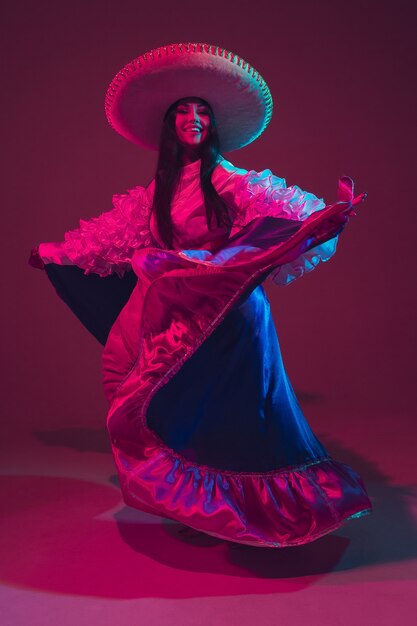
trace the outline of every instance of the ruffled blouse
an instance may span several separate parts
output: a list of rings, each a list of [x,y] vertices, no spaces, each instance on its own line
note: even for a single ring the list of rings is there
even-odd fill
[[[200,183],[200,172],[201,160],[182,167],[179,183],[171,204],[171,213],[174,230],[173,249],[206,249],[213,251],[225,243],[227,239],[256,217],[267,216],[280,217],[295,220],[303,220],[313,213],[326,207],[324,201],[294,185],[287,188],[285,179],[274,175],[269,169],[259,172],[238,168],[223,158],[213,171],[212,180],[214,187],[230,208],[233,219],[232,227],[211,225],[208,229],[203,195]],[[72,264],[79,266],[86,274],[95,273],[103,277],[116,272],[120,277],[130,268],[132,256],[137,249],[151,246],[163,247],[151,209],[155,184],[153,180],[147,188],[138,186],[123,194],[113,196],[113,209],[88,220],[81,220],[79,228],[65,232],[64,241],[39,244],[39,254],[45,263]],[[315,268],[320,261],[327,261],[336,251],[337,241],[336,237],[299,256],[296,260],[272,271],[270,276],[277,285],[285,285]]]

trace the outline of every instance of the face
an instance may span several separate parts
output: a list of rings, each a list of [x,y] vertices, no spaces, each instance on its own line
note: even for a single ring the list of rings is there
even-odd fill
[[[200,100],[196,98],[192,98],[181,101],[177,106],[176,110],[175,127],[178,140],[185,146],[192,147],[198,147],[204,142],[208,134],[208,130],[210,126],[210,120],[208,107]]]

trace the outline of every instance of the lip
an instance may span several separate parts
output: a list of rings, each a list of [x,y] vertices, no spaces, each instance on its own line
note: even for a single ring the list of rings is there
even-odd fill
[[[195,132],[201,132],[202,130],[202,128],[197,125],[192,125],[194,126],[189,126],[185,128],[185,131],[188,132],[190,131]]]

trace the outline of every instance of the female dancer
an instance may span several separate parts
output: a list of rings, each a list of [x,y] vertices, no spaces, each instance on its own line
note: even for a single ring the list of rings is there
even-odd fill
[[[264,132],[272,113],[272,99],[265,81],[246,61],[226,50],[205,44],[175,44],[153,50],[129,63],[112,81],[106,97],[107,118],[116,131],[143,147],[160,149],[156,173],[151,183],[114,197],[114,208],[66,233],[64,242],[42,244],[32,252],[31,265],[44,268],[61,296],[103,344],[103,380],[109,407],[107,422],[124,500],[133,507],[182,522],[192,528],[231,541],[259,546],[282,547],[306,543],[334,530],[348,520],[371,512],[372,507],[361,479],[352,468],[333,459],[313,433],[301,411],[284,368],[266,294],[261,283],[269,276],[278,285],[288,284],[335,254],[337,239],[353,209],[366,195],[353,198],[353,181],[347,177],[340,178],[337,203],[330,205],[267,171],[257,172],[239,169],[221,155],[248,144]]]

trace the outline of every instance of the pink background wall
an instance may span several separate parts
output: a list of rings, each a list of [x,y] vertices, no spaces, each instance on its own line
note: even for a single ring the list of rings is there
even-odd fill
[[[77,221],[111,208],[111,195],[151,180],[156,156],[127,142],[110,129],[103,113],[103,98],[110,79],[126,62],[153,47],[176,41],[202,41],[225,46],[250,61],[267,80],[276,104],[272,121],[264,135],[252,145],[228,156],[236,165],[257,170],[266,168],[330,202],[335,201],[338,177],[347,174],[355,180],[357,193],[368,191],[368,198],[344,232],[335,258],[292,286],[284,288],[268,287],[285,362],[295,388],[308,411],[329,413],[329,421],[355,415],[374,422],[370,431],[378,433],[384,419],[392,431],[410,422],[415,404],[415,167],[415,63],[411,46],[415,36],[411,2],[328,2],[261,0],[251,4],[236,0],[203,2],[144,2],[129,0],[50,2],[41,1],[9,3],[2,38],[4,68],[2,74],[3,213],[2,224],[3,278],[7,292],[1,308],[4,350],[2,380],[5,385],[3,409],[8,429],[66,425],[101,427],[106,409],[100,382],[100,347],[56,296],[45,275],[26,266],[30,247],[41,241],[60,240],[64,231],[77,225]]]

